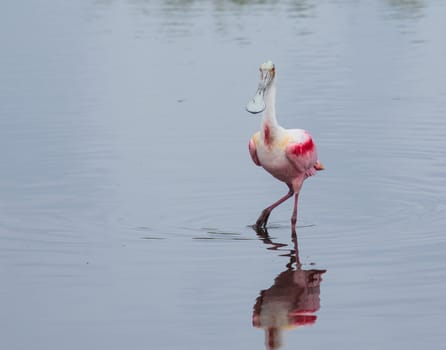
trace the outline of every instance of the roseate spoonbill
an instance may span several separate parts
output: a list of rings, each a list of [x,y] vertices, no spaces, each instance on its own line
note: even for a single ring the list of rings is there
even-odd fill
[[[303,183],[306,178],[313,175],[319,170],[324,170],[323,164],[318,160],[315,143],[307,131],[300,129],[285,129],[278,124],[275,112],[275,98],[276,94],[275,77],[275,66],[270,60],[260,66],[260,80],[256,94],[248,103],[246,107],[247,111],[254,114],[264,112],[260,131],[254,134],[249,142],[249,151],[252,159],[257,166],[261,166],[273,176],[287,185],[290,190],[287,194],[263,210],[256,222],[256,227],[266,227],[268,219],[273,209],[294,195],[294,207],[291,222],[293,228],[295,227],[297,216],[298,197]]]

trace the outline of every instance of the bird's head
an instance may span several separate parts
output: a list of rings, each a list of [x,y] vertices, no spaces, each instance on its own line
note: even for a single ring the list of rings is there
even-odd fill
[[[260,79],[258,87],[255,95],[252,100],[249,101],[246,107],[246,110],[251,113],[256,114],[264,111],[266,107],[264,99],[265,92],[269,87],[274,79],[275,75],[275,67],[272,61],[267,61],[260,66]]]

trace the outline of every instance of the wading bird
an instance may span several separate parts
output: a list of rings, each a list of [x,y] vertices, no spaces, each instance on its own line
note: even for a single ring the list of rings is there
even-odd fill
[[[275,112],[275,97],[276,93],[275,80],[275,65],[270,61],[262,64],[260,68],[260,80],[257,91],[253,99],[249,101],[246,107],[247,111],[254,114],[264,112],[261,124],[261,130],[253,135],[249,142],[249,150],[252,159],[257,166],[261,166],[273,176],[287,185],[290,190],[287,194],[263,210],[256,222],[256,227],[265,227],[272,210],[295,194],[293,213],[291,219],[292,228],[296,226],[297,216],[298,197],[303,183],[306,178],[313,175],[319,170],[324,170],[323,164],[318,160],[315,143],[307,131],[300,129],[285,129],[278,124]]]

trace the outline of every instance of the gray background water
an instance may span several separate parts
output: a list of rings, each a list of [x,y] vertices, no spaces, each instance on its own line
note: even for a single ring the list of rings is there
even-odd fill
[[[283,348],[340,349],[441,349],[445,342],[446,244],[445,150],[446,116],[446,4],[441,0],[303,1],[75,1],[3,2],[0,14],[0,348],[6,349],[264,349],[264,331],[251,325],[257,298],[274,284],[276,277],[287,271],[288,255],[293,248],[290,233],[291,201],[273,211],[269,233],[273,241],[288,245],[276,250],[249,227],[264,207],[286,193],[286,187],[252,164],[246,147],[250,136],[259,129],[260,119],[243,111],[256,88],[259,65],[268,58],[276,63],[278,82],[278,119],[284,127],[308,129],[316,140],[325,171],[305,182],[300,201],[298,232],[302,270],[327,269],[316,295],[321,300],[315,325],[283,332]]]

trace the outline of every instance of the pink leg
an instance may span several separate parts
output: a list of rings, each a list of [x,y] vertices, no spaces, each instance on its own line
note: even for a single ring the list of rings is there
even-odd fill
[[[293,260],[296,264],[296,268],[299,269],[300,269],[302,265],[301,265],[299,257],[298,242],[297,234],[296,231],[295,226],[292,225],[291,228],[291,232],[292,240],[294,244],[294,257],[292,253],[291,255],[292,257],[292,261],[290,262],[290,266],[292,266]]]
[[[291,220],[292,227],[295,227],[297,221],[297,217],[298,199],[298,193],[295,194],[295,199],[293,212]]]
[[[263,210],[256,223],[256,225],[259,229],[261,227],[265,228],[269,217],[272,210],[285,201],[291,197],[294,193],[294,191],[290,185],[289,187],[289,191],[287,194],[271,205]]]

